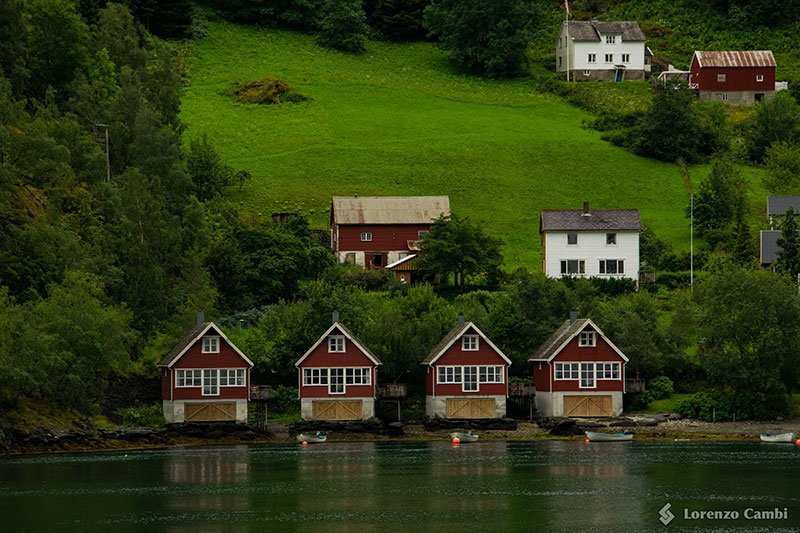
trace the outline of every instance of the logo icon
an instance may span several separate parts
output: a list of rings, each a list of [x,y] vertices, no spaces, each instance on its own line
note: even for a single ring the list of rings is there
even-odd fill
[[[671,504],[667,503],[659,510],[660,520],[665,526],[669,524],[674,518],[674,514],[670,512]]]

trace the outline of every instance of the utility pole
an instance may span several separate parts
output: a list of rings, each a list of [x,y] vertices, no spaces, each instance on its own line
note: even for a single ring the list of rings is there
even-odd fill
[[[694,229],[693,220],[693,193],[690,197],[690,222],[691,226],[690,231],[690,287],[693,292],[693,227]]]
[[[105,144],[106,151],[107,167],[107,182],[110,182],[110,154],[109,131],[109,125],[105,124],[98,123],[94,123],[94,141],[101,144]],[[104,138],[98,137],[97,130],[98,126],[99,127],[105,128],[105,133]]]

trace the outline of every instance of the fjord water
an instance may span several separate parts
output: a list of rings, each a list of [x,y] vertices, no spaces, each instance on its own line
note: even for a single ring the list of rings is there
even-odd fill
[[[447,442],[384,442],[328,443],[305,448],[293,444],[170,449],[141,451],[8,457],[0,459],[0,530],[5,531],[163,531],[186,532],[219,531],[384,531],[390,528],[418,531],[589,531],[694,530],[698,528],[790,531],[800,529],[800,446],[753,443],[647,442],[585,444],[581,441],[506,442],[487,441],[455,447]],[[685,511],[729,510],[739,512],[739,520],[686,520]],[[787,519],[755,521],[742,517],[746,509],[769,510],[787,510]],[[659,512],[668,502],[675,517],[669,526],[661,525]]]

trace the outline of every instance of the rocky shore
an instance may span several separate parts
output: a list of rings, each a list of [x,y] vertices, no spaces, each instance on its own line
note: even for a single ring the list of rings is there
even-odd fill
[[[290,424],[269,423],[259,427],[221,422],[205,423],[170,424],[156,428],[132,427],[109,430],[94,430],[88,427],[73,428],[68,430],[40,429],[25,430],[8,426],[0,422],[0,454],[48,453],[135,449],[226,444],[247,444],[295,442],[297,433],[322,431],[328,434],[330,441],[389,440],[446,440],[452,431],[471,429],[481,434],[482,439],[527,440],[558,438],[582,438],[586,430],[617,432],[627,431],[635,433],[637,440],[758,440],[760,434],[770,431],[774,433],[794,432],[800,435],[800,419],[769,421],[721,422],[713,423],[684,419],[677,415],[636,415],[607,419],[540,418],[534,421],[522,421],[510,419],[453,421],[437,419],[406,423],[386,423],[376,420],[349,422],[298,422]]]

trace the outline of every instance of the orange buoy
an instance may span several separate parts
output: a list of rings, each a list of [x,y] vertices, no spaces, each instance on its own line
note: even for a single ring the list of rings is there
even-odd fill
[[[799,438],[796,442],[796,445],[800,446],[800,440]]]
[[[302,446],[308,446],[308,442],[307,441],[303,441],[302,444]]]
[[[591,440],[587,439],[586,438],[585,443],[590,443],[590,441]]]
[[[457,437],[455,437],[452,442],[454,443],[452,444],[460,444],[460,439]]]

